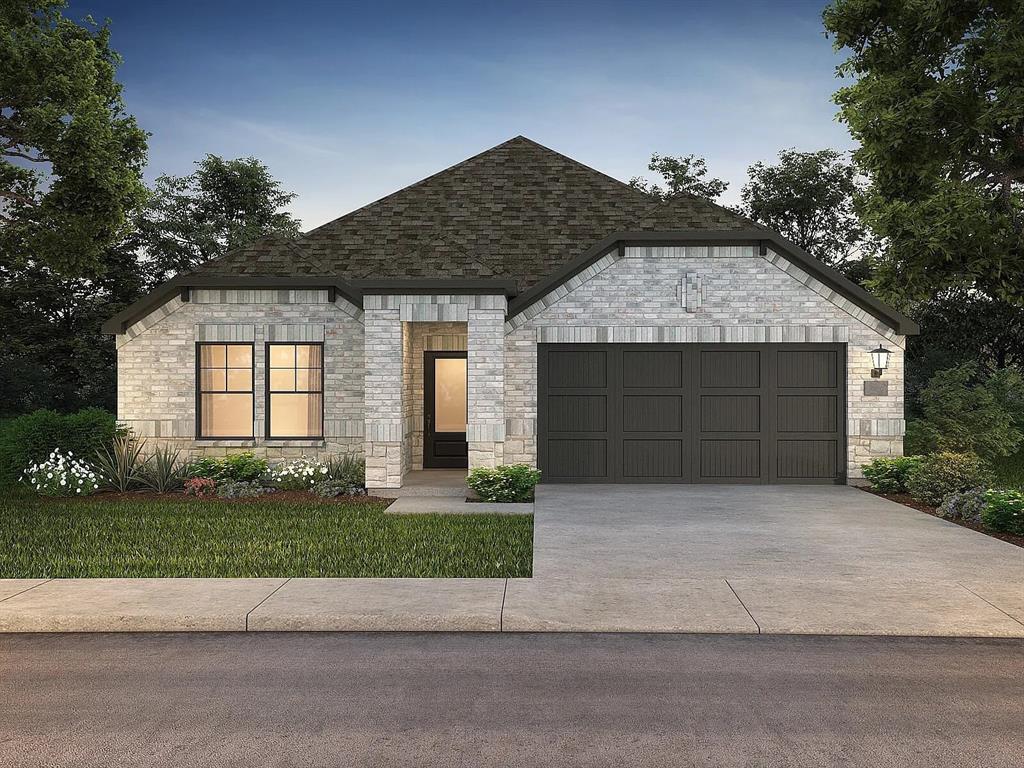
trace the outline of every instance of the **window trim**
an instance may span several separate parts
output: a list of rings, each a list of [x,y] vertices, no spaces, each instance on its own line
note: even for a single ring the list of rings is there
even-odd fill
[[[255,427],[256,404],[255,389],[255,342],[217,341],[196,341],[195,349],[195,441],[227,441],[231,440],[246,441],[252,441],[256,440]],[[201,348],[205,346],[229,346],[231,345],[241,346],[248,345],[251,350],[251,389],[246,391],[225,391],[218,394],[250,394],[252,398],[252,434],[243,436],[208,436],[202,434],[202,396],[204,392],[201,385]]]
[[[306,341],[265,341],[264,346],[264,370],[265,422],[264,439],[268,441],[324,441],[326,400],[325,399],[325,357],[324,342]],[[270,386],[271,358],[270,350],[272,346],[316,346],[320,348],[320,391],[300,390],[271,392]],[[280,436],[271,434],[271,394],[319,394],[321,398],[320,427],[320,435],[316,436]],[[297,366],[293,366],[293,370],[298,370]]]

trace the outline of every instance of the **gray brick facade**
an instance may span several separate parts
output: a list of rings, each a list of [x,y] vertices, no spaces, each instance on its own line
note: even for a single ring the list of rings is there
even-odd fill
[[[843,342],[847,343],[847,405],[848,477],[862,478],[861,464],[875,456],[901,455],[904,427],[903,370],[905,339],[773,252],[761,257],[753,246],[626,247],[624,255],[614,250],[573,279],[506,323],[505,364],[506,462],[536,463],[536,344],[544,342],[576,343],[589,342]],[[886,395],[866,395],[863,383],[871,380],[871,363],[868,351],[881,343],[894,351],[884,378],[890,384]],[[701,291],[699,305],[694,291],[699,280]]]
[[[536,461],[537,344],[600,342],[823,342],[847,344],[847,429],[849,478],[861,477],[860,465],[873,456],[901,454],[903,433],[903,337],[770,250],[764,257],[751,246],[665,246],[616,249],[514,317],[507,317],[503,295],[364,295],[362,310],[324,290],[196,289],[187,303],[176,297],[118,336],[118,418],[152,443],[171,442],[194,454],[217,455],[245,449],[275,458],[324,453],[361,452],[366,456],[369,488],[399,487],[408,471],[423,467],[423,353],[428,350],[466,350],[468,364],[469,466]],[[324,440],[267,441],[264,437],[264,341],[324,341],[325,431]],[[253,342],[255,360],[255,438],[242,441],[196,441],[195,436],[195,345],[197,341]],[[883,380],[888,387],[871,386],[869,350],[881,343],[894,351]]]

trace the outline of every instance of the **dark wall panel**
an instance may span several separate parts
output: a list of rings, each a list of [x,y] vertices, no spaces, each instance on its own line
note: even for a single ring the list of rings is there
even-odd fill
[[[761,399],[760,395],[701,395],[701,431],[706,432],[760,432],[760,421]]]
[[[548,400],[547,419],[548,430],[553,433],[564,432],[603,432],[607,430],[607,397],[603,395],[551,395]]]
[[[548,386],[552,388],[595,387],[605,387],[607,383],[607,352],[603,350],[572,350],[570,351],[560,351],[550,354],[548,361]]]
[[[757,478],[760,474],[760,440],[701,440],[700,477],[706,479],[717,478]]]
[[[778,472],[779,478],[802,479],[828,479],[834,477],[837,471],[837,445],[835,440],[779,440],[777,450]]]
[[[681,440],[638,440],[628,439],[623,441],[623,476],[629,478],[648,478],[653,479],[680,478],[683,474],[683,444]]]
[[[777,383],[780,388],[829,388],[836,387],[838,382],[837,353],[831,350],[783,350],[778,352]]]
[[[622,432],[677,432],[683,430],[683,398],[678,395],[625,395],[622,399]]]
[[[838,398],[834,395],[784,395],[778,397],[778,432],[836,432],[838,427]]]
[[[676,388],[682,386],[682,351],[642,351],[625,350],[623,354],[622,371],[624,388],[665,387]]]
[[[752,388],[760,386],[760,352],[745,350],[703,350],[700,355],[700,384],[704,387],[725,387]]]
[[[607,440],[569,439],[550,439],[547,445],[547,473],[554,477],[605,478],[608,474],[607,453]]]

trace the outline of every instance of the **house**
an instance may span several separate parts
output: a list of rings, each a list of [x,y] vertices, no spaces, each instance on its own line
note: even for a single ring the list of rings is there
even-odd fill
[[[904,428],[903,360],[906,335],[918,332],[913,322],[770,230],[717,205],[685,196],[663,202],[527,139],[519,136],[290,241],[268,238],[171,280],[109,320],[103,328],[117,338],[119,419],[151,443],[172,443],[195,455],[251,450],[272,459],[342,452],[364,453],[369,488],[399,487],[409,471],[422,468],[536,464],[550,482],[842,483],[861,477],[860,465],[872,457],[901,454]]]

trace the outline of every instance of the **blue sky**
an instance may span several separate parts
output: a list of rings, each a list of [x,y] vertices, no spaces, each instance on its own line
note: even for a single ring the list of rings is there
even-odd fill
[[[650,153],[704,155],[714,174],[732,183],[724,201],[736,201],[749,163],[773,158],[779,149],[851,148],[848,133],[834,118],[835,56],[821,29],[822,2],[726,2],[560,1],[536,2],[348,2],[71,0],[70,15],[112,19],[113,45],[126,59],[120,71],[129,110],[151,134],[149,180],[161,173],[185,174],[204,153],[260,157],[298,198],[291,208],[309,229],[520,133],[623,180],[645,172]]]

